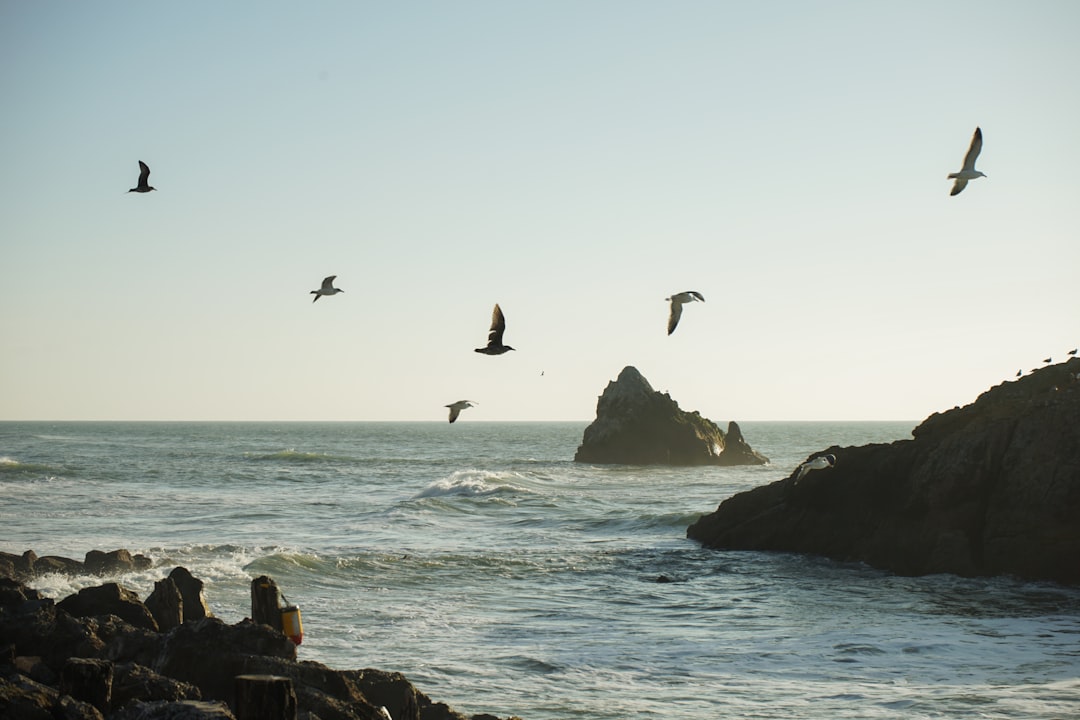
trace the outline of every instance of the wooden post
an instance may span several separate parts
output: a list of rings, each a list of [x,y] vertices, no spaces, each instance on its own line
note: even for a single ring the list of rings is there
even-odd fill
[[[110,709],[114,667],[112,663],[106,660],[82,658],[69,658],[62,669],[59,689],[61,693],[69,695],[76,699],[91,704],[104,714],[108,713]]]
[[[275,581],[268,576],[263,575],[254,579],[251,586],[252,604],[252,621],[268,625],[279,631],[283,631],[278,588]]]
[[[235,677],[235,709],[236,720],[297,720],[297,702],[291,678],[271,675],[240,675]]]

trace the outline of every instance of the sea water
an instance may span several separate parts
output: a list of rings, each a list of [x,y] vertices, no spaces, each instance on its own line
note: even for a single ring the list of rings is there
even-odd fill
[[[1008,578],[900,577],[865,566],[791,554],[707,550],[685,537],[686,526],[736,492],[786,477],[812,451],[908,438],[915,423],[742,423],[745,439],[772,461],[767,466],[683,468],[579,465],[571,462],[586,423],[484,423],[464,420],[454,423],[0,423],[0,550],[81,557],[88,551],[124,548],[153,557],[154,569],[114,578],[145,596],[174,566],[183,565],[206,583],[205,596],[214,614],[230,623],[250,615],[250,579],[267,573],[303,612],[305,635],[298,656],[342,669],[376,668],[404,673],[421,691],[466,713],[518,714],[526,720],[661,718],[1080,718],[1080,589]],[[45,576],[33,585],[59,599],[102,578]]]

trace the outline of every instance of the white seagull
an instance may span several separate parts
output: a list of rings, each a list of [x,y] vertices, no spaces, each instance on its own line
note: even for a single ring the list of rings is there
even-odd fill
[[[326,296],[337,294],[345,291],[338,288],[333,287],[333,282],[336,277],[336,275],[325,278],[322,282],[321,288],[310,292],[315,295],[313,303],[318,300],[321,296],[328,295]]]
[[[825,455],[816,457],[800,465],[798,469],[798,474],[795,481],[797,482],[803,478],[805,474],[812,470],[819,470],[833,467],[836,462],[836,457],[830,453]]]
[[[672,334],[676,328],[681,317],[682,311],[682,305],[689,302],[698,301],[704,302],[706,300],[701,293],[694,291],[686,291],[664,299],[670,301],[670,311],[667,329],[668,335]]]
[[[962,170],[955,173],[951,173],[946,177],[956,180],[949,195],[954,196],[960,193],[966,186],[969,180],[987,176],[983,173],[975,169],[975,163],[981,151],[983,142],[981,128],[977,127],[975,131],[968,151],[964,159]]]
[[[445,406],[450,409],[449,416],[449,423],[454,423],[460,414],[462,410],[473,407],[477,404],[467,400],[462,400]]]

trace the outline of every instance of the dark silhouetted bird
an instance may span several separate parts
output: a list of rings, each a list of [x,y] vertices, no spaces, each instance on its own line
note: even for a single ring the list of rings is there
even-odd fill
[[[1071,356],[1076,356],[1079,349],[1075,348],[1071,350],[1066,353]]]
[[[449,423],[454,423],[460,414],[462,410],[476,406],[472,401],[462,400],[445,406],[450,409],[449,416]]]
[[[156,190],[156,188],[149,186],[148,181],[150,173],[150,169],[142,160],[138,161],[140,169],[140,173],[137,186],[129,190],[128,192],[147,193],[147,192]]]
[[[322,285],[318,290],[310,291],[315,297],[313,303],[321,297],[325,295],[330,296],[344,291],[338,288],[333,287],[333,282],[337,275],[327,277],[322,281]]]
[[[515,348],[503,344],[503,337],[506,325],[505,318],[499,304],[496,303],[493,310],[488,342],[486,346],[482,348],[476,348],[474,352],[490,355],[500,355]]]
[[[689,302],[698,301],[704,302],[705,300],[701,293],[694,291],[686,291],[664,299],[670,301],[670,311],[667,328],[668,335],[672,334],[679,322],[682,312],[682,305]]]
[[[1050,357],[1043,359],[1044,364],[1045,363],[1050,363],[1052,362],[1052,358]]]
[[[981,151],[983,142],[981,128],[977,127],[975,131],[968,151],[964,159],[962,170],[958,172],[949,174],[947,178],[956,180],[949,195],[954,196],[963,191],[969,180],[987,176],[983,173],[975,169],[975,163]]]

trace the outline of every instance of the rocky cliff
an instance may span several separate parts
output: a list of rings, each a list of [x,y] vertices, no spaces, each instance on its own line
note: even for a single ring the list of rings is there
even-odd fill
[[[687,536],[713,548],[793,551],[867,563],[902,574],[953,573],[963,575],[1007,574],[1070,583],[1080,583],[1080,422],[1080,358],[989,389],[970,405],[933,415],[913,430],[913,438],[888,444],[829,448],[813,455],[834,454],[836,467],[808,472],[799,481],[797,469],[784,479],[732,497],[688,528]]]
[[[633,367],[627,366],[620,373],[617,379],[609,383],[598,401],[596,420],[585,429],[582,443],[575,454],[575,462],[606,464],[721,465],[766,464],[768,459],[756,452],[746,443],[737,424],[732,421],[726,434],[714,423],[695,412],[684,412],[668,394],[655,391],[644,377]]]

